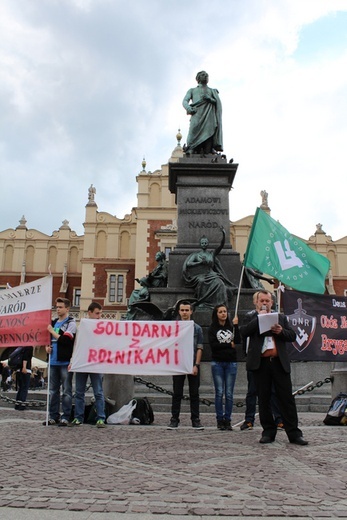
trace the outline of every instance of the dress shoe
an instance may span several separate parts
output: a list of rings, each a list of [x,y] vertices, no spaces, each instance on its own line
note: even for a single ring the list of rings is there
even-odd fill
[[[302,446],[308,445],[308,441],[304,440],[304,438],[302,437],[297,437],[297,438],[290,440],[290,443],[296,444]]]
[[[274,442],[274,438],[272,438],[268,436],[262,436],[260,440],[259,439],[259,443],[264,444],[266,444]]]

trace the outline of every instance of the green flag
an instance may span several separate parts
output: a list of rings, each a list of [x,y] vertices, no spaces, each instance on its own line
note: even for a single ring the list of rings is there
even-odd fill
[[[325,281],[330,265],[329,259],[314,251],[302,241],[292,235],[280,224],[259,208],[257,208],[250,235],[244,260],[244,266],[257,269],[275,278],[284,284],[301,291],[324,294],[325,290]]]

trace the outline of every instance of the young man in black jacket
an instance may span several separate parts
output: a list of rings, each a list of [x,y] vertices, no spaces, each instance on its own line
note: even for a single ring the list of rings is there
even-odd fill
[[[187,374],[189,389],[190,404],[192,427],[198,430],[203,430],[204,428],[200,422],[199,403],[200,369],[200,362],[202,357],[203,345],[203,334],[202,329],[198,324],[194,323],[194,366],[191,374]],[[172,405],[171,409],[172,415],[168,429],[173,430],[179,426],[179,418],[181,407],[181,402],[183,398],[183,392],[186,375],[184,374],[173,376],[173,388]],[[190,302],[186,301],[180,302],[178,312],[181,320],[186,321],[192,319],[193,310]]]

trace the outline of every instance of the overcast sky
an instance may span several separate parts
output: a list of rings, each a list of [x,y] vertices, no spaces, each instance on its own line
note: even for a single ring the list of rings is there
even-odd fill
[[[347,235],[346,215],[347,81],[347,0],[341,0],[20,0],[0,0],[0,230],[18,227],[20,218],[25,214],[28,226],[50,235],[67,219],[72,229],[81,235],[90,183],[95,185],[98,208],[122,219],[137,203],[136,175],[140,172],[142,159],[146,158],[147,170],[155,171],[168,161],[176,144],[176,134],[179,127],[185,143],[190,120],[182,106],[182,100],[187,90],[194,85],[197,71],[206,70],[210,77],[209,87],[218,88],[223,107],[224,152],[239,165],[230,199],[230,220],[235,221],[253,213],[261,203],[260,190],[268,191],[271,215],[291,232],[307,240],[316,231],[316,224],[321,223],[325,232],[337,240]]]

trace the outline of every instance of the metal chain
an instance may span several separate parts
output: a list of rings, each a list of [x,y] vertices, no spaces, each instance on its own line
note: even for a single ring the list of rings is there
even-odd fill
[[[134,381],[137,383],[143,384],[149,388],[168,395],[172,396],[173,392],[154,384],[139,377],[134,377]],[[310,385],[305,389],[297,391],[297,395],[302,395],[307,392],[312,392],[315,388],[319,388],[325,384],[332,382],[332,379],[327,377],[323,381],[319,381],[315,384]],[[203,398],[199,398],[199,402],[200,402],[209,406],[214,403],[207,399]],[[246,406],[246,403],[242,402],[238,402],[233,404],[237,407],[241,407]],[[184,395],[183,398],[185,401],[190,399],[188,395]]]
[[[22,401],[18,401],[15,399],[3,394],[4,393],[0,393],[0,399],[12,404],[17,405],[23,405],[27,407],[37,408],[41,408],[45,406],[46,406],[46,401],[31,400],[23,402]]]
[[[173,396],[173,392],[164,388],[154,384],[139,377],[134,377],[134,381],[137,383],[143,384],[149,388],[168,395]],[[214,403],[213,402],[207,399],[203,398],[199,398],[199,402],[208,406],[209,406]],[[183,399],[186,400],[190,400],[190,397],[187,395],[183,395]]]
[[[306,389],[300,390],[296,393],[299,395],[302,395],[307,392],[312,392],[315,388],[319,388],[325,384],[333,382],[332,381],[332,379],[327,377],[327,378],[324,379],[324,381],[319,381],[315,384],[308,386]]]
[[[23,403],[0,392],[0,399],[12,404],[19,405],[24,404],[26,407],[39,408],[46,406],[46,401],[30,400]],[[173,396],[173,392],[157,385],[151,382],[145,380],[139,377],[134,377],[134,381],[137,383],[142,384],[149,388],[168,395]],[[319,381],[315,384],[313,384],[306,388],[297,392],[297,395],[302,395],[308,392],[312,392],[315,388],[319,388],[325,384],[331,383],[332,379],[327,377],[323,381]],[[199,398],[199,402],[208,406],[212,405],[213,402],[205,398]],[[241,407],[245,406],[245,402],[238,402],[234,404],[237,407]],[[183,395],[183,400],[190,400],[190,397],[187,395]]]
[[[332,379],[327,377],[323,381],[319,381],[315,384],[313,384],[304,389],[296,391],[296,395],[302,395],[306,393],[307,392],[311,392],[316,388],[320,388],[324,384],[331,383],[332,381]],[[241,407],[246,406],[246,403],[242,402],[237,402],[239,403],[235,403],[236,408],[237,407]]]

